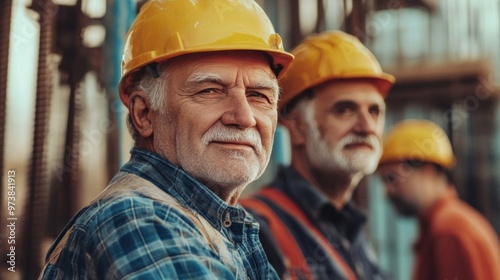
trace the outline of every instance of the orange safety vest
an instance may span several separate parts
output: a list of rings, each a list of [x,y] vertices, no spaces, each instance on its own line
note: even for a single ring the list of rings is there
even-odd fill
[[[285,224],[280,219],[274,211],[264,202],[255,197],[238,200],[241,205],[253,211],[267,220],[278,245],[286,258],[285,263],[291,279],[300,279],[296,272],[300,271],[301,276],[312,280],[312,275],[304,256],[297,242]],[[351,280],[355,280],[356,276],[351,269],[339,254],[330,244],[327,239],[319,230],[305,215],[294,202],[279,190],[272,188],[262,188],[257,194],[271,201],[282,210],[296,219],[301,226],[308,229],[329,255],[340,267],[347,279]]]

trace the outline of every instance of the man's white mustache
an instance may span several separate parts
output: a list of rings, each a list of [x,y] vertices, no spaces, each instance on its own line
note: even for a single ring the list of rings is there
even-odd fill
[[[343,138],[339,141],[339,146],[344,147],[348,145],[357,144],[364,144],[369,146],[373,149],[377,151],[380,149],[380,144],[378,140],[375,136],[371,135],[367,136],[362,136],[354,135],[350,134]]]
[[[204,135],[202,139],[203,143],[207,145],[211,142],[239,142],[246,143],[250,145],[258,152],[262,152],[262,145],[260,135],[255,129],[247,129],[243,130],[231,128],[217,126],[209,129]]]

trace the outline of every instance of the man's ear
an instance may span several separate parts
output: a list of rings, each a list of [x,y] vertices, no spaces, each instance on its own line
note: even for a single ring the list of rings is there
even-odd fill
[[[305,134],[307,131],[307,125],[304,121],[302,117],[300,117],[296,112],[292,112],[286,116],[281,118],[281,122],[283,126],[284,126],[288,129],[291,143],[293,145],[301,145],[305,144],[307,138]]]
[[[144,138],[148,138],[153,134],[152,117],[152,112],[146,99],[145,93],[142,91],[134,91],[129,97],[129,113],[133,124],[137,132]]]

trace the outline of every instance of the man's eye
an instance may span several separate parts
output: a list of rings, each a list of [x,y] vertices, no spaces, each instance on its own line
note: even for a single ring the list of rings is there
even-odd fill
[[[395,176],[391,174],[386,174],[382,176],[383,182],[387,185],[392,185],[394,184],[396,180],[396,176]]]
[[[225,96],[226,92],[222,89],[216,88],[207,88],[199,91],[198,91],[196,95],[199,97],[208,98],[221,98],[221,97]]]
[[[354,108],[350,106],[341,106],[334,109],[335,113],[342,114],[344,114],[354,112]]]
[[[249,97],[261,99],[267,102],[271,102],[267,95],[263,94],[259,92],[250,92],[246,95]]]
[[[208,89],[204,89],[199,92],[199,93],[210,94],[216,93],[220,92],[220,91],[214,88],[206,88]]]
[[[381,111],[379,108],[372,108],[371,107],[370,112],[372,115],[378,115],[376,116],[380,115]]]

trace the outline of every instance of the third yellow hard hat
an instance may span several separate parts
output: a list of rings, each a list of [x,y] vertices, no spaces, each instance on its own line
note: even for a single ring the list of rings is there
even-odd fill
[[[383,150],[379,165],[386,163],[406,161],[407,160],[416,160],[434,163],[439,165],[447,169],[451,169],[455,161],[451,144],[444,130],[439,126],[433,122],[426,120],[409,119],[400,122],[393,126],[384,139]]]
[[[270,58],[270,66],[278,76],[282,75],[293,59],[293,55],[284,51],[281,37],[276,33],[272,24],[266,14],[254,0],[199,0],[195,1],[181,0],[149,0],[142,8],[133,23],[127,35],[122,62],[122,76],[120,82],[120,95],[124,104],[128,102],[124,92],[127,76],[131,73],[153,62],[161,62],[177,56],[193,53],[232,50],[250,50],[261,51],[268,54]]]
[[[381,94],[385,97],[388,91],[396,79],[391,75],[383,72],[380,65],[374,56],[356,37],[341,31],[330,31],[319,34],[311,35],[291,51],[295,58],[287,71],[280,81],[282,88],[282,95],[278,105],[280,112],[286,104],[308,89],[330,80],[363,79],[372,80],[379,90]]]

